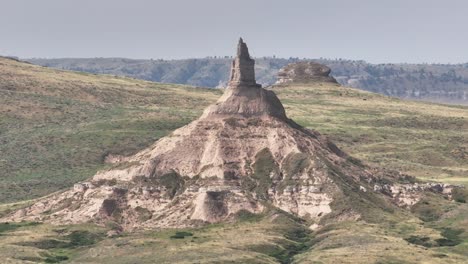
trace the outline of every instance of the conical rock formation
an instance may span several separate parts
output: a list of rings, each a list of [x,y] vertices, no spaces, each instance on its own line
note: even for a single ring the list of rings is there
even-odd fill
[[[88,222],[105,223],[110,221],[118,224],[125,229],[144,227],[176,227],[193,226],[209,222],[217,222],[232,218],[240,211],[259,213],[272,206],[312,221],[317,222],[326,215],[333,214],[341,218],[360,218],[360,212],[351,208],[335,209],[332,204],[348,198],[349,190],[358,191],[371,190],[370,185],[378,181],[378,177],[367,168],[355,162],[319,133],[301,127],[288,119],[281,103],[273,92],[262,88],[255,82],[254,61],[250,58],[246,44],[240,39],[238,47],[238,53],[232,64],[231,80],[224,94],[217,103],[207,108],[199,119],[179,129],[158,141],[152,146],[130,157],[125,158],[112,169],[99,172],[87,182],[75,184],[74,188],[41,199],[31,206],[16,212],[3,220],[13,221],[25,220],[46,221],[59,224]]]

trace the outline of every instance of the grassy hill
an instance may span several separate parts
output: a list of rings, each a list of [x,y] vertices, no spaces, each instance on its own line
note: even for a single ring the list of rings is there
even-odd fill
[[[389,263],[462,263],[468,260],[468,206],[461,199],[457,202],[428,195],[410,211],[386,213],[382,221],[363,220],[326,225],[315,232],[310,230],[304,221],[280,211],[268,211],[261,215],[240,214],[236,222],[211,225],[198,229],[168,230],[145,230],[110,237],[106,234],[113,226],[100,227],[89,224],[70,226],[57,226],[35,223],[0,223],[0,253],[5,263],[32,262],[58,263],[64,261],[74,263],[192,263],[195,259],[201,263],[227,262],[256,263]],[[105,167],[104,158],[109,154],[131,154],[151,144],[156,140],[199,116],[203,108],[217,99],[223,91],[155,83],[106,75],[97,75],[49,69],[8,59],[0,59],[0,202],[5,203],[35,198],[58,190],[91,176],[99,169]],[[299,84],[273,88],[283,102],[290,117],[299,123],[329,136],[344,150],[368,163],[409,173],[420,178],[459,183],[468,183],[468,108],[417,102],[410,102],[349,88],[323,84]],[[0,215],[20,204],[0,204]]]
[[[214,101],[220,95],[220,91],[207,89],[199,89],[178,85],[159,84],[125,78],[59,71],[23,63],[7,59],[0,59],[0,157],[0,202],[13,201],[38,197],[69,186],[75,182],[88,178],[105,165],[103,161],[107,154],[130,154],[145,147],[175,129],[186,124],[198,116],[206,105]]]

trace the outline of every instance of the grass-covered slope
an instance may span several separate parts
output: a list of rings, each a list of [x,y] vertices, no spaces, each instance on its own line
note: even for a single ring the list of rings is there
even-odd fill
[[[445,222],[423,223],[415,217],[407,216],[405,221],[388,221],[377,224],[372,224],[361,221],[344,222],[328,225],[316,231],[310,230],[304,222],[285,213],[272,211],[259,216],[241,212],[236,222],[215,224],[195,229],[184,229],[148,230],[109,236],[107,232],[112,227],[99,227],[89,224],[70,226],[55,226],[37,223],[20,223],[0,224],[0,254],[4,263],[110,263],[114,264],[127,263],[275,263],[283,264],[294,263],[401,263],[409,264],[424,263],[466,263],[468,258],[467,252],[466,220],[460,222],[460,218],[466,216],[466,207],[463,215],[453,215],[446,218]],[[450,223],[456,223],[458,227],[442,227]]]
[[[207,89],[196,89],[179,85],[160,84],[130,79],[54,70],[1,58],[0,60],[0,202],[20,200],[41,196],[68,186],[75,182],[92,176],[104,163],[104,158],[108,153],[129,154],[145,147],[175,129],[186,124],[198,116],[206,105],[216,100],[221,92]]]
[[[327,135],[345,151],[357,158],[374,165],[407,173],[419,178],[454,183],[468,183],[468,107],[454,106],[402,100],[331,84],[291,84],[286,87],[279,87],[273,88],[286,107],[286,111],[290,117],[303,126],[316,130],[323,134]]]
[[[60,189],[91,176],[104,165],[104,157],[109,153],[126,155],[148,146],[164,135],[198,117],[203,109],[218,98],[222,92],[218,90],[193,88],[179,85],[160,84],[106,75],[98,75],[61,71],[0,58],[0,202],[6,202],[34,198]],[[331,84],[308,84],[274,88],[285,106],[289,117],[303,125],[328,135],[341,147],[350,154],[367,162],[388,168],[400,170],[421,178],[440,180],[456,183],[468,182],[468,108],[400,100]]]

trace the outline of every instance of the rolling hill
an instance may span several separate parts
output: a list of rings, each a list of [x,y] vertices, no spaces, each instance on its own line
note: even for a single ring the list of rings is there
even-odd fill
[[[317,230],[310,229],[306,222],[283,211],[267,210],[260,216],[240,211],[236,221],[211,225],[200,228],[153,230],[117,234],[113,226],[97,226],[90,224],[57,226],[32,222],[0,223],[0,253],[7,263],[27,262],[114,263],[152,263],[156,260],[162,263],[189,263],[194,259],[202,263],[230,261],[246,263],[354,263],[359,262],[382,263],[463,263],[468,257],[467,193],[460,192],[453,201],[429,194],[408,211],[388,209],[380,215],[375,215],[372,208],[361,205],[362,210],[368,210],[366,217],[358,221],[349,220],[326,225]],[[133,153],[148,146],[161,137],[197,118],[206,106],[216,101],[221,94],[220,90],[148,82],[129,78],[56,70],[0,58],[0,136],[1,170],[0,213],[5,214],[17,207],[34,202],[34,198],[54,192],[93,175],[97,170],[110,166],[104,161]],[[284,104],[287,115],[301,125],[316,130],[332,139],[343,150],[368,164],[401,171],[420,178],[453,183],[466,183],[468,178],[467,155],[468,141],[468,107],[407,101],[328,83],[298,83],[270,87]],[[359,195],[350,197],[349,202],[360,204],[361,199]]]

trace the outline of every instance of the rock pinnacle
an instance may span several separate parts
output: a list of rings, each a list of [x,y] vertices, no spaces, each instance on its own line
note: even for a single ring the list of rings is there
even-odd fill
[[[231,70],[229,85],[230,88],[235,88],[240,86],[244,86],[261,87],[256,82],[255,77],[255,73],[254,69],[255,61],[252,59],[250,57],[247,45],[244,42],[242,38],[240,38],[238,43],[237,52],[237,57],[233,60]]]

